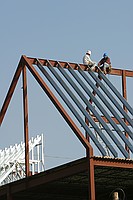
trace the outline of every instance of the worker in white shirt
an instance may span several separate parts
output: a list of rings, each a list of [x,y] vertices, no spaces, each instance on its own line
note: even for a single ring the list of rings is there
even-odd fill
[[[84,56],[83,59],[83,63],[84,65],[88,65],[94,72],[95,70],[95,68],[97,64],[95,63],[97,62],[92,61],[90,57],[91,56],[91,52],[89,49]]]

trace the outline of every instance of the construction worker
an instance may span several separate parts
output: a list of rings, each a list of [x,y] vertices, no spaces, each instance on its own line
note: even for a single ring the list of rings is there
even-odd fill
[[[90,57],[91,56],[91,52],[89,49],[84,56],[83,59],[83,63],[84,65],[88,65],[93,71],[95,71],[96,63],[97,62],[92,61]]]
[[[98,67],[100,67],[102,71],[103,71],[105,75],[108,73],[110,73],[112,68],[110,59],[107,54],[108,53],[104,53],[103,56],[103,57],[98,63]]]

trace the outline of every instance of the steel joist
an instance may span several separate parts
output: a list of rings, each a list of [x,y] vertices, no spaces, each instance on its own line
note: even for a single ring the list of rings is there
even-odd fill
[[[60,63],[61,62],[56,62],[56,65],[54,65],[60,72],[74,89],[85,104],[97,119],[104,129],[108,134],[108,135],[113,141],[125,158],[129,157],[128,153],[125,149],[122,144],[117,137],[107,125],[98,113],[90,103],[83,93],[78,87],[73,80],[63,68]],[[109,149],[113,156],[116,157],[119,156],[109,140],[108,139],[103,133],[100,129],[80,102],[77,98],[71,91],[65,82],[58,73],[53,67],[49,60],[47,60],[46,65],[61,85],[67,92],[73,101],[83,114],[89,121],[92,126],[99,136]],[[103,146],[101,149],[101,145],[90,129],[87,127],[85,122],[78,113],[77,111],[58,86],[52,79],[49,74],[48,74],[39,60],[37,58],[37,64],[40,69],[64,101],[74,115],[93,141],[104,157],[106,151],[103,151]],[[101,105],[88,88],[84,83],[82,79],[78,76],[69,63],[67,63],[67,69],[76,80],[78,83],[84,90],[88,95],[94,102],[108,120],[111,125],[122,140],[129,148],[133,154],[133,146],[132,144],[126,137],[120,129],[115,123],[104,108]],[[132,133],[131,131],[126,125],[120,117],[115,110],[107,101],[102,94],[87,75],[80,67],[80,65],[78,65],[78,71],[80,74],[86,81],[94,90],[103,101],[108,108],[113,113],[116,118],[120,123],[124,129],[128,132],[129,136],[133,139]],[[98,78],[96,77],[95,73],[91,71],[91,73],[89,70],[89,73],[100,86],[100,80],[97,81]],[[127,121],[131,122],[131,119]],[[123,116],[127,116],[127,114]]]
[[[51,79],[51,78],[44,68],[39,61],[39,59],[37,64],[39,68],[41,71],[50,82],[57,92],[59,94],[66,104],[76,118],[84,128],[91,138],[95,144],[102,154],[104,156],[106,156],[106,153],[104,149],[100,143],[96,140],[92,132],[86,124],[79,114],[68,99],[67,98],[61,90],[53,79]],[[69,91],[72,96],[73,100],[75,98],[71,92]],[[81,106],[79,102],[78,103],[75,99],[75,102],[77,102],[78,106]],[[62,82],[64,86],[66,86],[67,87],[64,82]],[[53,72],[53,70],[51,67],[51,71]],[[88,115],[88,118],[89,116],[87,112],[86,115]],[[84,109],[80,107],[82,110]]]

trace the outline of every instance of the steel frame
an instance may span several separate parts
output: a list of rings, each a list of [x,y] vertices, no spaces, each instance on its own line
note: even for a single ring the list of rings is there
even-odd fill
[[[22,142],[19,144],[15,144],[15,145],[0,151],[0,186],[13,182],[22,178],[25,178],[25,144],[26,143]],[[33,137],[29,140],[28,145],[29,143],[29,149],[30,155],[29,159],[30,169],[30,174],[33,175],[36,173],[41,173],[39,172],[44,171],[44,158],[43,139],[43,134],[39,135],[37,135],[34,139]]]
[[[86,149],[87,153],[88,161],[89,185],[89,200],[95,200],[95,185],[94,170],[94,166],[98,165],[103,166],[112,166],[112,162],[115,167],[133,168],[133,164],[129,162],[126,161],[118,162],[119,161],[114,159],[110,160],[106,159],[107,158],[100,159],[100,161],[93,156],[93,149],[89,142],[88,138],[85,138],[84,136],[65,110],[49,88],[38,73],[32,65],[37,64],[37,59],[35,58],[27,57],[24,55],[22,55],[16,71],[15,73],[7,94],[0,112],[0,126],[1,126],[13,94],[19,78],[22,71],[23,83],[23,97],[24,119],[24,125],[25,149],[25,156],[26,170],[26,174],[27,178],[30,174],[29,173],[29,160],[28,131],[28,99],[27,88],[26,69],[28,68],[29,70],[36,80],[41,87],[48,96],[58,110],[69,125],[78,138]],[[123,77],[122,78],[122,88],[123,96],[126,100],[127,98],[126,76],[127,77],[133,77],[133,71],[128,70],[116,69],[112,69],[111,73],[109,74],[119,76]],[[59,62],[52,60],[50,60],[51,66],[55,67],[60,63],[60,65],[64,68],[69,68],[69,63],[73,69],[76,70],[79,68],[79,64],[73,63],[64,62]],[[7,199],[12,199],[12,195],[10,191],[10,188],[8,188],[7,197]],[[83,71],[87,71],[87,67],[85,65],[81,64],[80,63],[80,67]],[[39,59],[42,65],[45,65],[48,61],[45,59]],[[119,121],[114,117],[112,117],[115,123],[119,124]],[[102,119],[108,124],[108,120],[104,117],[106,116],[102,116]],[[124,106],[123,105],[123,110],[127,111],[126,107]],[[128,122],[124,119],[123,119],[127,125],[128,125]],[[129,136],[125,133],[126,137],[128,137]],[[126,150],[128,151],[128,149],[126,146]]]

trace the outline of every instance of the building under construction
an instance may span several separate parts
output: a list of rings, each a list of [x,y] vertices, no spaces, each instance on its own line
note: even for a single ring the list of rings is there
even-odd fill
[[[127,78],[133,78],[133,71],[129,70],[114,69],[110,72],[110,76],[118,76],[121,78],[122,92],[118,91],[108,78],[98,67],[94,73],[89,67],[82,64],[72,63],[52,60],[33,58],[23,55],[20,60],[0,112],[0,125],[1,125],[6,113],[20,76],[22,73],[23,87],[24,129],[24,135],[25,141],[22,148],[23,156],[22,161],[25,177],[21,179],[22,167],[18,170],[20,178],[12,181],[12,177],[15,172],[9,168],[13,166],[9,160],[7,170],[3,167],[1,160],[0,173],[0,200],[19,200],[23,199],[28,200],[32,199],[41,200],[51,200],[55,199],[60,200],[108,200],[110,199],[133,200],[133,107],[128,103],[127,94]],[[45,171],[44,170],[35,172],[35,169],[31,172],[30,161],[30,150],[36,146],[40,141],[39,136],[33,141],[31,149],[28,133],[28,104],[27,81],[27,71],[28,69],[41,88],[47,95],[79,140],[86,150],[86,156],[82,158],[59,166]],[[99,155],[94,154],[94,149],[98,149]],[[38,164],[43,158],[35,161]],[[8,170],[8,177],[5,176]],[[4,155],[3,150],[0,155]],[[47,83],[51,84],[51,88]]]

